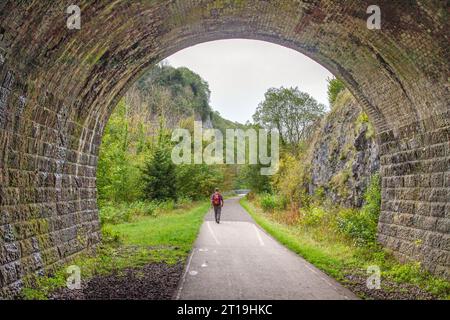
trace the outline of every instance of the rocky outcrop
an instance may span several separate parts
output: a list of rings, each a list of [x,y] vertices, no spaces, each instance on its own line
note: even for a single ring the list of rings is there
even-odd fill
[[[317,133],[313,146],[311,159],[309,191],[310,195],[320,195],[336,204],[348,207],[362,207],[365,191],[371,176],[379,171],[380,167],[379,154],[379,149],[375,140],[374,130],[367,117],[349,91],[345,90],[339,94],[330,113],[323,120],[321,126]]]

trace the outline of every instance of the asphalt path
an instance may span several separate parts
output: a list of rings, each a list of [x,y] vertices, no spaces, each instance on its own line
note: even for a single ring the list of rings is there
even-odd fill
[[[239,198],[233,198],[225,201],[220,224],[216,224],[212,211],[207,214],[177,290],[176,298],[182,300],[304,300],[339,300],[358,299],[353,293],[296,254],[286,248],[269,235],[257,225],[239,203]]]

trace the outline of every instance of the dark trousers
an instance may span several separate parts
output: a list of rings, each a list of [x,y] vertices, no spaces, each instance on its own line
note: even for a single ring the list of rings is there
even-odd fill
[[[221,210],[221,205],[217,206],[214,205],[213,207],[214,207],[215,218],[216,222],[220,222]]]

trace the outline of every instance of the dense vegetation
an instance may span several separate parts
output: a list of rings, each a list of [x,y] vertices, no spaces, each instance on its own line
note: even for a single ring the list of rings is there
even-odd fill
[[[227,128],[237,128],[243,126],[224,119],[209,106],[210,91],[206,82],[187,68],[177,68],[161,65],[153,69],[136,83],[114,111],[105,129],[100,153],[97,176],[98,196],[102,223],[116,223],[130,221],[135,215],[151,215],[158,207],[170,206],[204,198],[210,194],[216,186],[225,191],[236,188],[238,170],[237,166],[187,164],[175,166],[171,159],[171,152],[174,144],[171,140],[172,130],[177,127],[188,129],[192,134],[194,121],[199,120],[223,131]]]

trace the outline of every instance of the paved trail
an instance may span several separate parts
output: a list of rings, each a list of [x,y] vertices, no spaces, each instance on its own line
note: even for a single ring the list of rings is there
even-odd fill
[[[222,221],[220,225],[216,224],[212,212],[208,213],[197,240],[192,254],[189,258],[185,273],[177,292],[177,299],[216,299],[220,300],[229,299],[257,300],[280,299],[356,299],[355,295],[306,261],[280,244],[256,225],[249,215],[239,204],[239,198],[226,200],[222,213]]]

